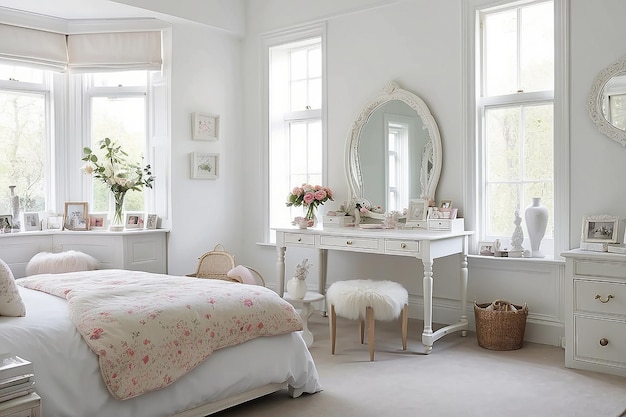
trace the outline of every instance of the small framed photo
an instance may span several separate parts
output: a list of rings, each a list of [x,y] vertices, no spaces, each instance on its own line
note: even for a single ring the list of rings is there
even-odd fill
[[[13,223],[12,219],[12,215],[6,214],[2,214],[4,215],[0,215],[0,233],[10,233]]]
[[[194,140],[217,141],[219,137],[219,116],[214,114],[206,113],[192,113],[192,139]]]
[[[158,218],[157,214],[147,214],[146,218],[145,227],[147,229],[156,229],[157,227]]]
[[[42,225],[44,229],[53,230],[58,230],[63,228],[63,223],[64,217],[61,215],[51,215],[53,216],[49,216],[43,220]]]
[[[106,213],[89,213],[89,230],[103,230],[107,228],[108,214]]]
[[[494,242],[479,242],[478,245],[478,254],[484,256],[494,256]]]
[[[125,229],[144,229],[144,213],[128,212],[126,214]]]
[[[65,202],[64,224],[64,228],[71,230],[88,230],[88,209],[87,211],[88,203],[86,202]]]
[[[620,224],[620,218],[615,216],[603,215],[598,215],[594,216],[585,216],[583,219],[581,242],[598,243],[618,243],[620,238],[619,234]]]
[[[40,230],[40,226],[39,215],[37,212],[25,212],[24,215],[24,223],[23,221],[25,231],[36,231]]]
[[[452,201],[450,200],[442,200],[440,203],[439,208],[444,209],[451,209],[452,207]]]
[[[414,221],[412,222],[419,221],[424,221],[427,219],[428,209],[428,201],[421,199],[411,199],[409,202],[409,207],[407,215],[407,222]]]
[[[191,178],[196,179],[217,179],[219,171],[219,154],[213,153],[208,153],[194,152],[190,154]]]

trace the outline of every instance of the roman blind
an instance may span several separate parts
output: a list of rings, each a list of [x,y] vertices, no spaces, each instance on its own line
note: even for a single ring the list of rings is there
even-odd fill
[[[49,70],[60,71],[66,71],[68,58],[66,44],[66,35],[44,31],[2,24],[0,24],[0,60],[7,61],[13,65],[27,65]]]
[[[149,32],[126,32],[104,33],[78,34],[68,35],[67,40],[68,56],[69,60],[68,67],[71,72],[77,73],[131,70],[160,70],[162,65],[161,44],[161,31],[151,31]]]
[[[162,65],[161,42],[161,31],[74,34],[68,35],[4,24],[0,24],[0,60],[13,64],[24,65],[61,72],[68,70],[74,73],[138,70],[160,70]]]

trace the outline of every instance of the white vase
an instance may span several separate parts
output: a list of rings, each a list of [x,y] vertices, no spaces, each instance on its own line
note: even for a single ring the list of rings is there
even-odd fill
[[[541,258],[545,257],[540,250],[540,245],[546,231],[548,220],[548,208],[541,205],[541,198],[535,197],[537,198],[532,198],[533,202],[532,205],[527,208],[525,212],[525,216],[526,224],[531,245],[531,256],[534,258]]]
[[[287,291],[290,297],[294,299],[302,299],[305,297],[307,290],[307,286],[305,280],[300,279],[293,276],[287,283]]]

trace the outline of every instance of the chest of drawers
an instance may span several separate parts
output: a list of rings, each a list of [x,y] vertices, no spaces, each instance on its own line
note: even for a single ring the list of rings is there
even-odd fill
[[[565,305],[566,367],[602,372],[626,377],[626,255],[573,250],[562,254],[566,259]]]

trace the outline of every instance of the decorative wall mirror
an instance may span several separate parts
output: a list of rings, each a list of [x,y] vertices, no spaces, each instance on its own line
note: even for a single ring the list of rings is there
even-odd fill
[[[440,134],[436,123],[427,106],[421,98],[411,92],[401,89],[397,83],[391,81],[361,111],[354,123],[346,144],[345,161],[345,169],[351,195],[350,210],[358,203],[362,205],[381,206],[380,212],[400,211],[408,207],[409,200],[414,199],[434,200],[442,165],[442,155]]]
[[[594,122],[598,127],[600,131],[623,146],[626,146],[626,57],[625,57],[601,71],[594,80],[588,98],[587,106],[591,117]]]

